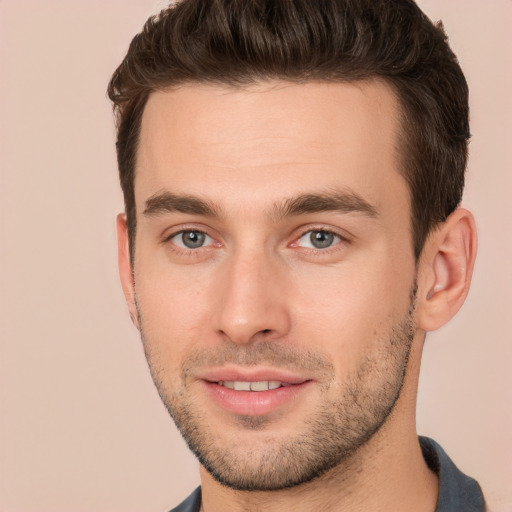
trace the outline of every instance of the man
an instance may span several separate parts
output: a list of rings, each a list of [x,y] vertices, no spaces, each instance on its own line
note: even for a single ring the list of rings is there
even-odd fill
[[[174,511],[464,511],[484,511],[484,501],[478,484],[458,470],[438,444],[415,433],[415,404],[424,333],[442,327],[458,311],[468,292],[476,250],[473,215],[460,207],[469,138],[466,82],[441,26],[435,27],[411,0],[214,0],[183,0],[150,19],[133,43],[108,88],[117,116],[117,154],[127,213],[118,217],[119,263],[123,287],[134,324],[140,330],[151,373],[162,400],[201,465],[201,487]]]

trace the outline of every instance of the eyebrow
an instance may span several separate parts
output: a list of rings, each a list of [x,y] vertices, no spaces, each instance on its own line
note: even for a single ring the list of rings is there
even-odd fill
[[[164,192],[151,196],[146,202],[143,214],[147,216],[154,216],[160,214],[177,212],[179,213],[199,215],[209,217],[220,217],[218,209],[214,204],[207,200],[195,196],[187,195],[179,195],[168,192]]]
[[[368,217],[373,218],[378,217],[378,210],[359,195],[351,191],[335,191],[331,192],[312,194],[305,194],[285,200],[281,203],[274,206],[271,212],[271,217],[277,221],[281,218],[323,212],[354,213],[360,213]]]
[[[355,213],[360,213],[371,218],[378,217],[377,209],[359,195],[351,191],[335,191],[333,192],[302,194],[298,196],[286,199],[273,205],[268,213],[271,219],[276,222],[283,218],[322,212]],[[193,195],[178,195],[166,191],[152,196],[146,201],[143,214],[147,216],[153,216],[166,213],[180,213],[217,218],[221,218],[220,209],[212,202]]]

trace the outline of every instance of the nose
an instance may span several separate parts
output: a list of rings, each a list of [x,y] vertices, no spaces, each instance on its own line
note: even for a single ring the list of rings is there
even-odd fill
[[[280,267],[280,262],[263,251],[257,254],[253,251],[241,251],[224,262],[225,266],[220,286],[215,319],[217,330],[222,336],[237,344],[247,344],[262,339],[269,340],[278,339],[286,335],[290,328],[290,313],[287,301],[286,271]]]

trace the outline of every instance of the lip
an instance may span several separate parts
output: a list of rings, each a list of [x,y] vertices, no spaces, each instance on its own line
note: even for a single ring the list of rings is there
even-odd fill
[[[209,382],[234,381],[254,382],[263,381],[277,381],[288,384],[297,385],[312,379],[305,375],[300,375],[284,370],[273,368],[266,368],[264,367],[250,368],[224,367],[222,368],[208,370],[198,373],[197,377],[202,380]]]
[[[199,380],[209,398],[224,410],[237,415],[252,416],[260,416],[271,413],[292,403],[309,389],[314,382],[307,377],[295,375],[277,369],[249,369],[223,368],[202,373]],[[266,381],[278,381],[286,385],[280,388],[263,391],[236,391],[217,384],[222,381],[261,382]]]

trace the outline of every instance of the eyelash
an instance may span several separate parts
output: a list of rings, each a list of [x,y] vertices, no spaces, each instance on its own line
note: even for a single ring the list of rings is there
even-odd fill
[[[296,237],[289,247],[300,247],[309,253],[324,254],[328,254],[336,249],[336,247],[342,243],[350,243],[350,239],[331,229],[327,229],[322,227],[308,227],[308,229],[304,229],[298,237]],[[171,243],[173,250],[179,253],[187,255],[199,255],[202,251],[199,249],[207,250],[216,246],[221,248],[222,244],[218,242],[204,230],[192,228],[183,228],[178,231],[173,232],[164,239],[162,243],[166,244]],[[191,232],[206,236],[211,239],[213,243],[195,248],[182,247],[172,242],[172,238]],[[307,235],[316,232],[334,236],[336,240],[332,244],[325,248],[303,247],[298,245],[299,241]]]
[[[198,248],[192,248],[182,247],[177,244],[172,242],[172,238],[173,239],[185,233],[195,233],[199,235],[203,235],[209,238],[214,242],[215,242],[214,238],[205,231],[200,229],[190,228],[184,228],[172,233],[163,240],[163,243],[166,244],[170,243],[175,251],[183,254],[190,255],[197,255],[200,253],[199,249],[207,249],[215,245],[215,243],[197,247]],[[219,246],[222,244],[218,244]]]
[[[333,251],[337,250],[337,246],[338,246],[342,243],[351,243],[348,237],[343,235],[336,231],[322,227],[309,227],[303,231],[295,240],[290,246],[298,246],[299,241],[309,234],[316,233],[322,233],[328,235],[333,235],[336,240],[332,244],[324,248],[306,247],[301,248],[310,253],[323,254],[328,254]]]

